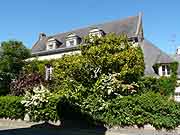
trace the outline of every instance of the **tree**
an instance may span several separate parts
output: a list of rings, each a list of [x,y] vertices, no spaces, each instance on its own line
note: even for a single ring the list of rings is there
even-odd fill
[[[19,41],[13,40],[8,40],[10,41],[5,41],[1,43],[0,67],[0,74],[1,78],[0,85],[0,89],[8,89],[9,87],[10,82],[18,76],[22,68],[25,64],[25,59],[29,58],[31,56],[30,53],[29,49],[27,49],[23,43]]]

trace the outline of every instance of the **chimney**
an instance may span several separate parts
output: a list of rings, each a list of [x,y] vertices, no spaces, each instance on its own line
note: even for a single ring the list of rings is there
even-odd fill
[[[143,13],[141,12],[139,12],[138,17],[138,21],[137,25],[136,34],[138,37],[138,41],[142,41],[144,38],[143,28],[142,23],[142,19]]]
[[[39,34],[39,40],[43,40],[46,36],[46,34],[42,32]]]
[[[179,46],[176,50],[176,54],[179,55],[180,55],[180,48]]]

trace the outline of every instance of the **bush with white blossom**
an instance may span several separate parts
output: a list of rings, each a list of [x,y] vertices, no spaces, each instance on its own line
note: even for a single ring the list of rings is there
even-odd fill
[[[29,91],[26,92],[24,97],[22,101],[20,102],[24,105],[26,113],[29,115],[31,121],[48,120],[52,119],[50,118],[49,117],[51,113],[56,117],[56,101],[50,103],[50,100],[52,100],[52,95],[48,89],[46,89],[43,85],[39,85],[41,86],[34,87],[32,91],[31,92]],[[54,103],[54,105],[51,104]],[[55,119],[53,118],[52,118],[53,120]],[[50,108],[48,107],[51,106]]]

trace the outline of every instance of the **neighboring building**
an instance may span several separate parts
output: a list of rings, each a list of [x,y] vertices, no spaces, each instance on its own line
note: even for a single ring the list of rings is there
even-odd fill
[[[123,20],[118,20],[106,23],[91,26],[63,33],[61,33],[51,36],[46,36],[46,34],[40,32],[39,39],[32,48],[32,54],[33,56],[37,56],[39,60],[50,59],[54,59],[62,57],[62,55],[66,54],[70,54],[79,53],[78,46],[83,43],[83,37],[89,35],[96,35],[100,37],[112,32],[118,35],[118,34],[125,33],[132,42],[138,43],[141,47],[143,51],[144,55],[145,67],[145,75],[156,76],[169,76],[171,72],[170,65],[174,60],[168,55],[162,51],[154,45],[149,41],[145,39],[143,31],[142,17],[141,13],[137,16],[135,16],[129,17]],[[156,64],[160,64],[161,66],[157,69],[156,70],[154,66]]]

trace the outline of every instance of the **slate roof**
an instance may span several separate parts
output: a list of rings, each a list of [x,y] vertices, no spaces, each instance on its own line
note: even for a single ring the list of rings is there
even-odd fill
[[[166,64],[167,63],[171,63],[175,60],[174,59],[164,52],[158,48],[153,44],[149,41],[145,39],[141,42],[140,41],[140,45],[142,49],[144,54],[145,70],[145,75],[156,75],[155,71],[154,73],[153,65],[160,63]]]
[[[39,55],[41,51],[46,51],[46,43],[49,38],[53,38],[57,40],[61,43],[62,43],[61,48],[65,48],[65,40],[69,33],[74,33],[79,37],[82,39],[83,37],[88,35],[90,30],[95,27],[104,31],[106,34],[112,32],[116,34],[119,34],[124,33],[129,37],[134,37],[138,36],[136,34],[138,27],[139,20],[139,16],[131,16],[133,17],[129,17],[123,20],[118,20],[110,22],[109,22],[102,24],[94,25],[87,27],[70,31],[69,32],[61,33],[48,37],[47,37],[42,40],[37,41],[37,42],[32,48],[32,52],[33,54],[38,52]],[[57,52],[57,50],[55,50],[53,51]]]

